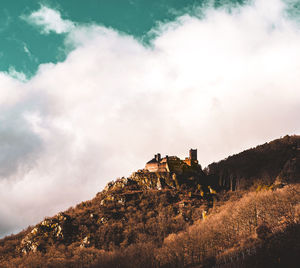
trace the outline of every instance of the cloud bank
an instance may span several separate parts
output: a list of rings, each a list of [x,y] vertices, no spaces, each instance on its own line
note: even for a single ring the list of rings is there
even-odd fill
[[[286,134],[299,133],[300,95],[300,38],[298,26],[285,16],[285,7],[281,1],[259,1],[230,13],[220,10],[207,10],[205,18],[200,19],[186,15],[181,17],[175,22],[163,25],[154,30],[160,34],[152,42],[152,46],[148,49],[132,37],[95,25],[70,27],[65,42],[76,46],[63,63],[41,65],[36,75],[28,81],[22,82],[4,73],[0,73],[0,107],[1,111],[0,124],[1,149],[0,168],[0,218],[0,231],[2,235],[16,231],[81,201],[92,197],[109,181],[143,167],[145,162],[158,152],[185,157],[189,148],[198,148],[199,161],[203,166],[245,149]],[[47,16],[43,16],[37,21],[47,31],[54,30],[59,34],[67,29],[58,11],[47,9],[47,13],[56,14],[56,22],[44,23]],[[43,8],[32,14],[46,14]]]
[[[41,27],[41,32],[45,34],[49,34],[50,32],[54,32],[58,34],[66,33],[69,32],[75,27],[73,22],[66,20],[62,19],[60,12],[57,11],[42,5],[41,9],[32,13],[28,17],[24,17],[25,20],[34,25]]]

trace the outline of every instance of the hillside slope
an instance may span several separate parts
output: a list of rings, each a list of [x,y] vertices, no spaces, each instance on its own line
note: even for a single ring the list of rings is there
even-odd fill
[[[288,183],[300,181],[300,136],[293,135],[295,136],[287,136],[242,152],[236,155],[231,156],[217,163],[213,163],[209,165],[206,171],[210,178],[215,184],[224,189],[236,190],[245,189],[264,183],[269,185],[275,182],[276,178],[278,183]]]
[[[82,203],[21,232],[0,240],[0,267],[7,267],[213,267],[269,267],[280,267],[287,264],[291,267],[298,257],[296,252],[300,252],[299,237],[300,216],[299,155],[300,136],[288,136],[229,157],[218,163],[212,163],[204,173],[198,163],[189,167],[182,160],[177,160],[178,172],[150,172],[143,170],[134,173],[128,178],[122,178],[108,184],[106,188],[93,199]]]

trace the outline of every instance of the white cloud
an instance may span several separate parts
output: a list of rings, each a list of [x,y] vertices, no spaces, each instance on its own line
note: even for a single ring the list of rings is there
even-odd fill
[[[25,43],[23,43],[23,47],[24,51],[27,55],[31,56],[31,52],[30,51]]]
[[[8,72],[9,75],[13,78],[18,80],[22,82],[25,82],[27,80],[26,75],[22,72],[15,71],[17,70],[12,66],[10,66]]]
[[[42,27],[42,33],[47,34],[48,34],[52,31],[57,33],[58,34],[66,33],[71,31],[75,26],[73,22],[66,20],[62,19],[60,12],[56,10],[54,10],[45,6],[41,6],[41,8],[37,11],[33,12],[30,16],[25,18],[28,22],[38,26]]]
[[[3,170],[0,181],[0,212],[1,222],[0,229],[2,233],[18,230],[43,218],[93,196],[110,180],[143,167],[144,163],[156,152],[184,157],[190,147],[197,148],[200,162],[204,165],[245,149],[286,134],[299,133],[300,95],[300,50],[299,28],[282,16],[283,6],[280,1],[273,1],[270,7],[261,0],[230,15],[222,11],[209,11],[203,20],[185,16],[179,22],[163,26],[158,37],[154,40],[152,48],[146,48],[129,36],[121,35],[114,31],[96,25],[87,27],[78,26],[69,33],[66,41],[77,46],[62,63],[41,65],[37,74],[30,80],[24,83],[14,80],[6,74],[0,74],[0,85],[4,90],[0,94],[0,105],[5,110],[1,115],[9,127],[2,128],[8,133],[5,137],[16,137],[16,142],[10,141],[10,147],[0,143],[0,149],[10,155],[10,169]]]

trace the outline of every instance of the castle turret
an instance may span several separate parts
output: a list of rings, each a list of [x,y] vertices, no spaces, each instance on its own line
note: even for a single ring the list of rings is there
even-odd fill
[[[185,158],[184,162],[188,165],[191,166],[193,165],[191,164],[198,164],[197,155],[197,149],[190,149],[189,152],[189,157]]]
[[[193,161],[197,161],[197,149],[190,149],[189,154],[190,159]]]

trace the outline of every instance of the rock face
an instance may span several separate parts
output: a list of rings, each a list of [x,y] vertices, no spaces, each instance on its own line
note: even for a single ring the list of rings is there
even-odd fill
[[[176,172],[149,172],[146,170],[140,170],[132,174],[129,179],[137,183],[140,188],[144,190],[151,189],[161,190],[166,188],[171,189],[178,189],[184,185],[188,187],[197,187],[198,184],[207,184],[207,177],[204,173],[199,165],[194,166],[190,167],[183,165],[183,168]]]
[[[214,195],[208,190],[204,193],[201,186],[195,188],[187,186],[194,180],[190,177],[186,184],[182,183],[178,190],[176,187],[176,176],[168,174],[153,174],[149,178],[145,173],[141,181],[141,175],[135,175],[128,178],[122,178],[108,184],[106,188],[96,196],[93,200],[81,203],[75,208],[71,208],[65,212],[44,220],[29,231],[22,239],[18,247],[18,253],[23,255],[32,252],[46,252],[47,247],[60,245],[83,248],[93,247],[100,249],[109,250],[111,243],[117,246],[121,244],[128,245],[135,242],[138,237],[139,232],[144,232],[143,235],[155,236],[156,232],[168,234],[173,231],[181,231],[184,227],[190,225],[195,221],[201,219],[202,207],[205,211],[213,206]],[[201,210],[200,214],[197,209]]]
[[[46,219],[32,229],[30,233],[29,233],[22,239],[19,251],[25,254],[29,252],[35,252],[38,250],[42,250],[42,244],[46,242],[50,239],[52,240],[54,239],[58,241],[64,239],[64,232],[67,228],[67,224],[70,219],[70,217],[62,213],[60,213],[54,217],[50,219]]]
[[[229,190],[235,190],[246,189],[254,185],[263,184],[269,185],[275,182],[276,178],[289,182],[293,182],[300,181],[300,136],[285,136],[284,138],[273,141],[230,157],[217,163],[213,163],[209,165],[206,171],[210,178],[210,185],[214,185]]]

